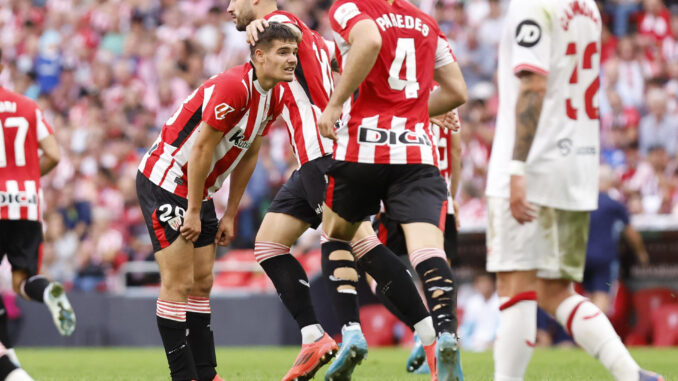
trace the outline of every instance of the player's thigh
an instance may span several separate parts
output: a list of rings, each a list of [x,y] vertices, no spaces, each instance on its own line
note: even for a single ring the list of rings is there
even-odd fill
[[[11,265],[13,273],[13,284],[19,279],[22,280],[30,276],[38,274],[40,270],[41,254],[43,238],[42,225],[39,221],[19,220],[2,220],[0,223],[3,238],[0,244],[0,253],[6,254]]]
[[[486,233],[486,242],[487,254],[486,269],[490,272],[498,272],[530,271],[541,269],[545,266],[549,268],[557,268],[557,262],[555,258],[556,244],[553,240],[555,236],[555,218],[551,209],[533,205],[538,211],[538,219],[520,225],[511,214],[508,198],[494,197],[488,197],[488,223]]]
[[[583,278],[586,258],[586,253],[589,229],[589,212],[583,211],[573,211],[553,209],[553,219],[541,221],[543,225],[554,221],[553,226],[553,234],[551,234],[549,244],[556,248],[549,252],[547,257],[548,261],[548,265],[541,268],[538,274],[539,278],[550,279],[563,279],[576,282],[581,282]]]
[[[265,215],[256,237],[256,242],[273,242],[282,244],[289,247],[309,228],[310,223],[288,214],[268,211]]]
[[[323,218],[322,223],[323,227],[323,231],[328,237],[345,241],[350,241],[354,239],[355,234],[362,222],[349,222],[326,205],[324,205],[323,212]]]
[[[444,245],[444,239],[443,234],[439,227],[430,223],[422,222],[405,223],[401,225],[404,233],[408,253],[412,253],[417,250],[424,248],[430,248],[443,249]]]
[[[194,254],[195,250],[193,242],[187,240],[182,236],[178,236],[170,245],[154,254],[156,261],[158,264],[162,280],[166,283],[180,282],[185,283],[189,281],[191,284],[193,279],[194,259]]]

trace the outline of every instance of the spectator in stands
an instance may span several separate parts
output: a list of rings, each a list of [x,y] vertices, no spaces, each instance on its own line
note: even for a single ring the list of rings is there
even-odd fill
[[[619,60],[617,61],[616,76],[614,84],[617,91],[622,98],[624,105],[638,108],[643,105],[645,78],[644,79],[642,66],[636,55],[638,48],[631,37],[624,37],[619,40],[617,47]],[[612,73],[607,73],[608,66],[606,64],[606,74],[612,77]]]
[[[612,0],[605,2],[607,10],[613,16],[613,31],[616,36],[621,37],[627,35],[629,28],[629,17],[640,9],[640,0]]]
[[[647,156],[647,160],[640,163],[633,177],[628,181],[627,186],[628,190],[632,192],[639,191],[642,198],[642,209],[644,213],[653,214],[665,214],[671,212],[671,179],[674,172],[668,154],[663,146],[658,145],[649,148]]]
[[[591,301],[595,304],[604,312],[608,313],[610,305],[609,291],[612,284],[619,277],[617,272],[619,256],[618,249],[619,239],[623,235],[633,250],[642,265],[647,265],[649,261],[649,256],[643,244],[641,236],[632,226],[627,208],[621,203],[611,197],[609,193],[615,186],[615,176],[611,168],[606,165],[601,165],[599,177],[599,190],[598,209],[592,212],[590,216],[590,223],[585,270],[582,284],[585,290],[590,296]]]
[[[495,291],[495,282],[493,277],[487,273],[482,273],[475,276],[473,281],[473,285],[475,293],[469,297],[465,304],[464,309],[463,320],[459,332],[460,337],[463,337],[462,346],[467,350],[479,352],[485,351],[491,349],[494,341],[499,323],[499,300]]]
[[[646,96],[647,109],[650,113],[641,119],[639,130],[639,142],[641,153],[647,155],[649,148],[655,146],[663,147],[670,157],[675,157],[676,150],[678,143],[678,119],[667,112],[667,95],[664,91],[657,89],[652,89]]]

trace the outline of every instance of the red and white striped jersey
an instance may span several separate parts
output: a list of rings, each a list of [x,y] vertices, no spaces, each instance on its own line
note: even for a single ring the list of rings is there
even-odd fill
[[[432,122],[431,126],[432,134],[434,138],[434,143],[437,148],[438,158],[438,167],[442,176],[446,182],[448,190],[450,188],[452,176],[452,170],[450,160],[451,159],[452,147],[451,141],[453,132],[449,129],[440,127]],[[448,214],[454,214],[454,211],[452,203],[452,195],[448,194]],[[458,111],[454,109],[454,113],[458,116]]]
[[[27,220],[40,221],[42,216],[41,200],[39,141],[54,133],[51,127],[46,121],[42,113],[34,101],[24,96],[0,87],[0,220]]]
[[[399,164],[437,164],[437,155],[433,147],[428,112],[429,91],[432,86],[434,70],[455,61],[447,39],[441,33],[435,20],[405,0],[394,0],[392,4],[386,1],[358,0],[337,0],[330,9],[330,21],[339,50],[344,57],[348,53],[350,46],[348,42],[350,31],[357,22],[369,18],[377,24],[382,40],[382,46],[375,64],[355,95],[345,106],[340,127],[337,131],[338,139],[334,148],[334,157],[339,160],[364,163]]]
[[[298,62],[295,72],[295,80],[289,83],[284,82],[279,85],[284,88],[282,117],[288,129],[291,144],[299,165],[331,153],[333,144],[331,140],[321,136],[317,127],[317,121],[327,104],[334,87],[330,62],[333,55],[322,37],[316,32],[307,27],[299,18],[288,12],[277,10],[264,17],[270,21],[293,25],[302,31],[302,39],[298,46]]]
[[[247,63],[228,70],[209,79],[191,94],[171,117],[166,121],[158,138],[143,158],[138,169],[153,183],[178,196],[186,198],[188,191],[188,180],[187,163],[202,121],[225,134],[215,149],[203,192],[203,197],[208,198],[220,188],[225,180],[238,163],[257,135],[265,135],[272,121],[279,115],[282,96],[285,90],[278,86],[269,91],[264,91],[257,79],[251,63]]]

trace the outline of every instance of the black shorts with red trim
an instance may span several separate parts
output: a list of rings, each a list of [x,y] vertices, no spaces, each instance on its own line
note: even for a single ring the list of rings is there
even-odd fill
[[[329,182],[325,202],[332,210],[346,220],[353,223],[362,221],[365,217],[379,213],[382,200],[390,218],[401,223],[423,222],[430,223],[443,228],[446,210],[443,206],[447,199],[447,187],[437,167],[423,164],[372,164],[336,161],[328,172]]]
[[[43,235],[41,222],[28,220],[0,220],[0,262],[4,255],[7,255],[13,270],[23,270],[27,272],[29,276],[35,275],[39,273],[42,256],[42,249]]]
[[[325,174],[334,161],[330,154],[308,162],[303,165],[299,169],[294,171],[288,180],[278,192],[269,207],[267,212],[271,212],[280,213],[292,216],[310,224],[313,229],[317,228],[322,219],[322,206],[325,196],[327,186],[327,182]]]
[[[401,224],[387,216],[385,213],[381,212],[375,216],[373,223],[373,227],[381,243],[386,246],[397,255],[402,256],[408,255],[404,233],[402,229]],[[452,263],[456,263],[457,253],[457,232],[454,214],[447,214],[445,218],[444,245],[444,250],[448,259]]]
[[[172,193],[151,182],[145,175],[138,171],[136,181],[137,194],[142,212],[152,241],[153,247],[156,252],[167,247],[178,238],[187,206],[188,200]],[[218,221],[213,200],[202,201],[200,217],[201,221],[201,232],[197,240],[193,245],[197,248],[213,244],[218,228]]]

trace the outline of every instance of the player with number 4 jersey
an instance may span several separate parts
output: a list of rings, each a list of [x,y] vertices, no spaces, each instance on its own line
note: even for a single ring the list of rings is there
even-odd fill
[[[361,239],[352,244],[358,267],[373,277],[379,291],[401,312],[405,322],[414,328],[421,339],[433,379],[447,380],[462,379],[457,340],[453,333],[451,295],[453,291],[452,276],[443,247],[444,204],[447,198],[447,187],[437,167],[438,157],[430,127],[429,117],[443,114],[464,103],[466,99],[465,83],[448,43],[434,20],[407,1],[338,0],[330,9],[330,21],[338,48],[342,56],[342,75],[318,123],[321,133],[335,140],[334,156],[337,161],[328,172],[329,182],[323,215],[323,227],[329,241],[322,244],[323,260],[342,257],[352,249],[348,243],[371,225],[360,227],[362,219],[378,212],[383,201],[386,216],[400,224],[404,233],[411,262],[430,292],[424,294],[434,314],[428,314],[404,265],[397,266],[389,262],[395,254],[375,238]],[[354,368],[366,354],[367,349],[349,345],[360,330],[359,324],[343,329],[343,344],[325,379],[349,379]],[[360,354],[342,361],[344,352]],[[429,94],[434,80],[441,86]],[[334,126],[340,117],[339,127],[335,131]],[[324,273],[331,280],[332,273]]]
[[[553,316],[585,351],[600,361],[618,381],[663,381],[661,376],[640,369],[620,340],[604,312],[584,297],[574,292],[571,282],[582,282],[589,225],[589,212],[598,206],[599,122],[598,101],[602,20],[595,0],[511,0],[499,49],[499,111],[488,175],[487,271],[496,272],[500,305],[500,322],[494,346],[495,381],[522,380],[533,351],[536,335],[536,315],[538,306]]]

